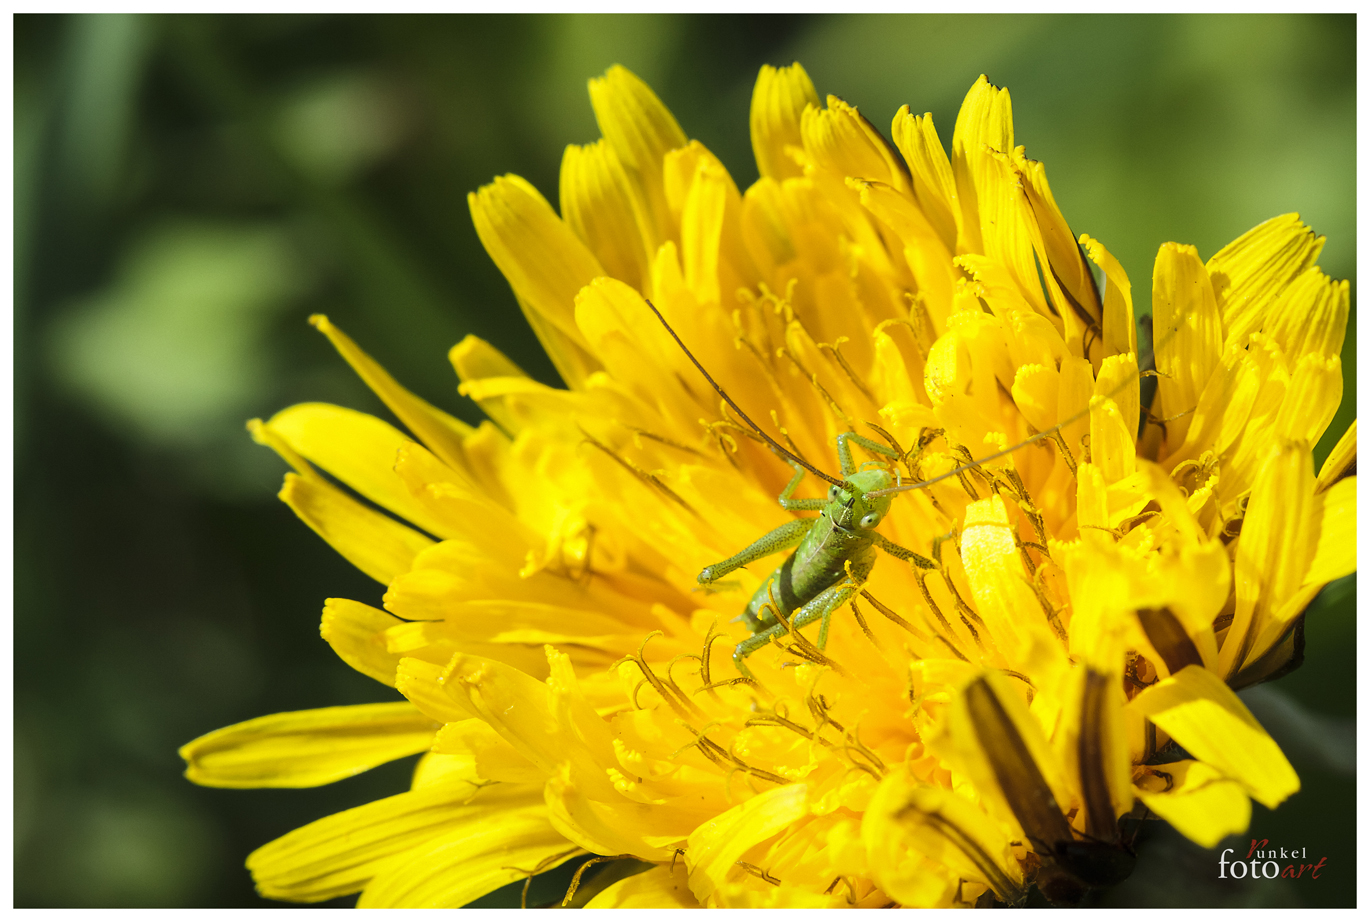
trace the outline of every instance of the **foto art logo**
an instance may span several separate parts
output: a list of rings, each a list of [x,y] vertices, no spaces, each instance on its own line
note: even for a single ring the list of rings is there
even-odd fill
[[[1228,856],[1234,849],[1224,849],[1219,859],[1219,878],[1277,878],[1301,878],[1307,870],[1312,878],[1317,879],[1327,859],[1325,855],[1314,864],[1302,863],[1307,857],[1305,849],[1268,848],[1269,839],[1252,840],[1246,858],[1240,861],[1229,861]]]

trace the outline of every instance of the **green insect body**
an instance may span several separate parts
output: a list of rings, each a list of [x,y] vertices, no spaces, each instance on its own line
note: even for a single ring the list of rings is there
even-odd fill
[[[899,452],[848,431],[836,437],[843,480],[831,487],[827,498],[794,499],[793,494],[804,477],[804,468],[792,463],[796,473],[779,497],[779,504],[788,511],[819,511],[817,519],[794,519],[767,534],[733,557],[705,568],[697,578],[701,584],[711,584],[734,570],[793,546],[795,550],[762,583],[739,618],[753,634],[735,647],[733,660],[741,675],[752,677],[743,659],[778,637],[821,620],[817,646],[824,650],[832,612],[852,599],[874,566],[878,548],[907,561],[919,556],[884,538],[875,530],[891,508],[892,495],[868,495],[891,487],[895,478],[882,467],[855,471],[848,442],[854,441],[877,455],[898,459]]]

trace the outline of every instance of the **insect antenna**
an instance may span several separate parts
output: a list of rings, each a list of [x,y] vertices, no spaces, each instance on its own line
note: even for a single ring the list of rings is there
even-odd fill
[[[986,456],[980,457],[937,476],[919,482],[867,492],[866,496],[881,496],[923,488],[966,472],[984,463],[998,459],[1045,438],[1049,438],[1064,427],[1087,415],[1090,409],[1086,409],[1051,428],[1036,434],[1012,446]]]
[[[985,463],[996,460],[1043,439],[1051,438],[1067,426],[1086,417],[1092,412],[1094,400],[1090,399],[1086,407],[1052,427],[999,451],[973,460],[937,476],[916,483],[904,484],[869,492],[867,496],[882,496],[923,488],[964,473]],[[1181,323],[1176,322],[1160,345],[1153,341],[1150,345],[1153,354],[1162,346],[1168,344],[1171,338],[1178,335]],[[1096,396],[1111,399],[1133,384],[1134,378],[1120,383],[1108,393]],[[1138,378],[1158,375],[1154,370],[1140,370]],[[1137,347],[1139,356],[1143,344],[1139,343]],[[884,436],[883,431],[867,422]]]
[[[775,453],[792,462],[799,465],[811,473],[836,486],[845,487],[845,482],[828,475],[780,444],[765,432],[755,423],[747,415],[705,369],[650,300],[643,298],[660,322],[711,386],[739,417],[769,445]]]

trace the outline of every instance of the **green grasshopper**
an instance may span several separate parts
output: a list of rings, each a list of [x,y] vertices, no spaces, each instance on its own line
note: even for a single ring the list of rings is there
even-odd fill
[[[895,478],[884,467],[857,470],[849,443],[854,442],[878,456],[898,460],[902,453],[850,431],[839,434],[836,440],[842,480],[828,475],[777,443],[748,417],[706,371],[650,301],[646,303],[721,398],[778,454],[794,466],[795,474],[777,500],[786,511],[819,511],[817,519],[796,519],[779,526],[732,557],[703,569],[697,578],[700,585],[710,585],[733,571],[785,549],[796,548],[761,585],[740,617],[753,635],[734,647],[733,662],[743,677],[754,678],[743,660],[775,639],[817,621],[822,621],[816,646],[825,649],[832,612],[853,598],[874,566],[878,549],[917,565],[936,566],[919,555],[883,537],[875,530],[891,507]],[[807,471],[831,484],[827,498],[792,498]]]
[[[879,549],[920,569],[938,569],[938,563],[886,539],[875,530],[888,512],[894,494],[930,486],[1006,456],[1026,446],[1055,436],[1062,428],[1089,414],[1088,408],[1009,447],[975,459],[929,479],[911,483],[894,483],[895,477],[879,461],[864,463],[859,470],[854,464],[849,443],[854,442],[876,455],[896,461],[904,458],[898,448],[877,443],[848,430],[835,438],[842,479],[830,476],[781,445],[751,420],[704,368],[650,300],[646,304],[714,390],[767,445],[795,469],[795,475],[777,499],[786,511],[819,511],[819,518],[794,520],[776,528],[734,556],[705,568],[696,579],[707,587],[734,570],[791,547],[796,549],[758,588],[739,619],[753,634],[734,648],[733,662],[742,676],[755,680],[743,660],[781,635],[821,620],[817,646],[821,651],[826,643],[832,611],[853,599],[872,570]],[[831,484],[827,498],[794,499],[793,495],[807,471]],[[1119,392],[1128,384],[1120,383],[1107,397]],[[894,443],[887,432],[871,427]],[[865,471],[867,464],[882,465]]]
[[[848,431],[836,437],[843,481],[832,484],[827,498],[792,499],[792,495],[804,477],[805,468],[793,463],[796,473],[778,499],[786,511],[820,511],[817,519],[795,519],[771,531],[734,556],[705,568],[696,579],[705,586],[736,570],[779,551],[799,545],[757,589],[740,618],[753,635],[735,647],[733,660],[741,675],[752,677],[743,660],[778,637],[822,619],[816,646],[825,649],[832,612],[853,598],[875,565],[877,548],[906,561],[919,557],[874,531],[891,507],[892,496],[870,494],[891,487],[894,479],[885,469],[855,470],[848,441],[852,441],[878,454],[898,458],[899,452]]]

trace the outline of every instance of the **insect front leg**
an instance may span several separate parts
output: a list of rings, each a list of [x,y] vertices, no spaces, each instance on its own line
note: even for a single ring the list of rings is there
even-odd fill
[[[796,519],[784,524],[765,535],[734,556],[715,564],[705,567],[696,578],[700,584],[712,583],[733,571],[778,552],[798,545],[818,519]]]
[[[813,511],[822,510],[828,501],[826,498],[811,498],[791,499],[792,495],[804,477],[805,470],[797,464],[791,463],[796,473],[778,498],[779,505],[788,511]]]
[[[890,555],[902,560],[910,562],[914,566],[920,569],[934,570],[938,569],[937,564],[930,559],[885,538],[877,532],[872,532],[871,536],[874,540],[875,545]]]
[[[898,460],[901,454],[889,446],[881,444],[849,431],[839,434],[836,438],[838,453],[842,476],[847,477],[855,471],[855,465],[853,461],[848,441],[853,441],[865,448],[873,453]]]
[[[825,649],[831,613],[852,598],[859,590],[860,584],[844,580],[839,584],[821,592],[793,614],[788,626],[795,630],[821,619],[821,624],[817,646],[820,650]],[[774,638],[789,633],[785,624],[776,624],[746,639],[735,647],[733,658],[735,666],[744,677],[755,678],[743,661],[754,652],[766,646]]]

